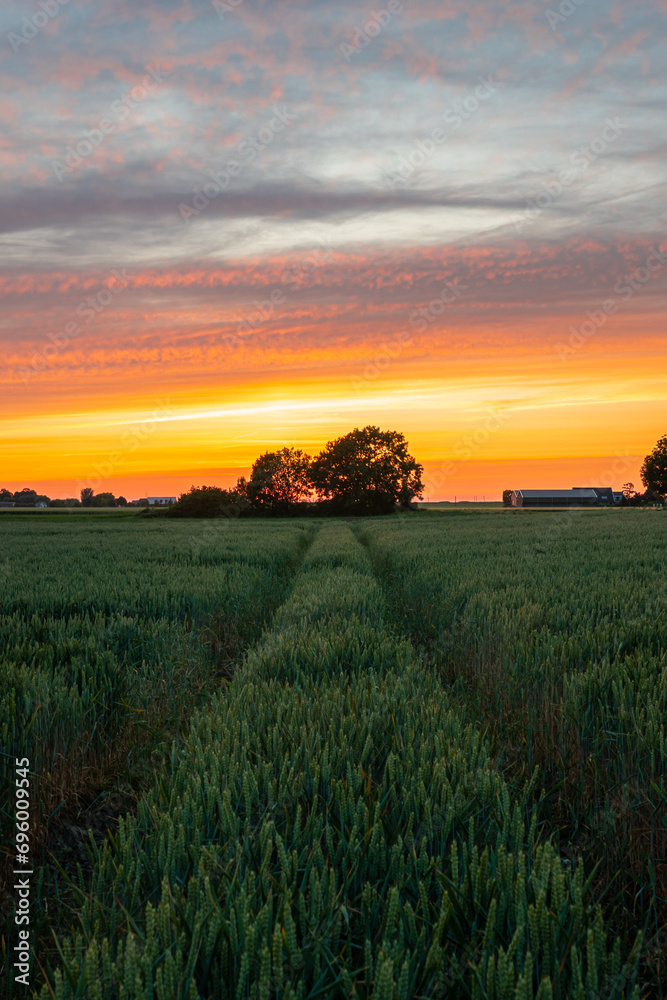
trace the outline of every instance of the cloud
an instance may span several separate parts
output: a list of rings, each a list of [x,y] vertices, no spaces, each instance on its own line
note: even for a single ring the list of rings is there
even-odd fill
[[[5,50],[0,71],[0,231],[0,383],[11,398],[57,405],[123,394],[127,385],[241,383],[248,373],[357,371],[403,328],[412,334],[393,370],[409,381],[412,365],[451,366],[466,357],[483,367],[502,355],[517,365],[554,344],[663,238],[665,163],[662,135],[666,91],[663,54],[667,12],[653,1],[583,3],[553,31],[545,15],[557,3],[410,0],[346,61],[341,51],[385,4],[242,0],[221,18],[210,0],[76,0],[15,51],[6,38],[22,26],[26,5],[13,0],[0,13]],[[653,352],[665,285],[658,275],[605,330],[590,351]],[[169,67],[169,76],[61,180],[52,167],[140,81],[149,67]],[[127,288],[40,367],[39,378],[22,385],[14,373],[46,355],[88,297],[100,294],[114,269],[126,269]],[[607,120],[618,118],[628,125],[557,190],[562,170],[598,140]],[[233,159],[241,166],[186,224],[182,211]],[[287,128],[262,141],[278,107],[294,116]],[[498,81],[491,98],[472,105],[480,78]],[[466,290],[449,303],[441,297],[448,281]],[[330,248],[325,263],[305,264],[323,243]],[[276,289],[285,293],[279,309],[262,306]]]

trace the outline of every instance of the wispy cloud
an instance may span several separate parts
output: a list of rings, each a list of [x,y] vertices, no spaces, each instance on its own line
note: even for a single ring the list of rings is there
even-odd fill
[[[614,285],[644,266],[652,247],[664,246],[666,172],[662,129],[667,90],[664,63],[667,11],[654,0],[620,3],[459,0],[394,0],[365,8],[353,3],[240,0],[79,0],[9,0],[0,13],[5,51],[0,70],[0,384],[11,405],[91,413],[141,386],[154,397],[215,386],[220,393],[264,377],[339,378],[358,403],[430,367],[442,381],[458,364],[475,364],[482,380],[501,363],[523,371],[537,356],[553,366],[558,346],[617,294]],[[653,376],[666,289],[661,271],[598,327],[566,369],[572,379],[609,356],[621,370],[629,357]],[[127,286],[87,324],[76,314],[82,303],[103,293],[114,270],[127,272]],[[285,287],[284,274],[322,243],[334,249],[293,289]],[[422,419],[429,424],[433,398],[426,395]]]

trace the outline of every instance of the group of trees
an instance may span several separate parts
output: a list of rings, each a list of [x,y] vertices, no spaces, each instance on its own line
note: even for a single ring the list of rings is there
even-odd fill
[[[92,488],[86,487],[81,490],[80,497],[81,506],[86,507],[107,507],[126,506],[127,502],[126,498],[122,496],[117,497],[111,492],[106,492],[95,494]]]
[[[231,490],[211,486],[193,487],[167,511],[172,517],[211,517],[242,513],[288,514],[302,511],[306,513],[375,514],[410,508],[414,500],[423,496],[422,467],[410,454],[403,434],[368,425],[332,441],[314,458],[291,446],[262,454],[253,464],[250,480],[242,476]],[[641,477],[646,492],[638,493],[631,482],[623,486],[623,505],[634,506],[649,504],[667,497],[667,435],[661,438],[642,464]],[[18,506],[34,506],[43,502],[52,507],[103,507],[126,506],[128,501],[109,492],[95,494],[92,488],[82,488],[80,498],[51,499],[26,487],[14,493],[0,488],[0,502],[11,502]],[[503,503],[511,505],[512,490],[503,490]]]
[[[661,501],[663,497],[648,487],[643,493],[636,491],[632,482],[627,482],[622,489],[623,496],[621,502],[621,506],[644,506]]]
[[[298,449],[288,447],[262,454],[253,465],[250,479],[241,476],[234,488],[227,490],[216,487],[194,487],[169,509],[169,515],[211,517],[234,513],[286,514],[298,512],[350,513],[355,515],[386,513],[409,508],[415,499],[423,495],[422,466],[410,455],[404,436],[397,431],[382,431],[376,426],[366,426],[328,443],[315,459]]]
[[[37,493],[34,489],[27,487],[13,493],[5,488],[0,489],[0,503],[14,503],[15,506],[34,507],[39,503],[44,503],[53,508],[90,507],[111,507],[127,505],[127,501],[123,496],[116,498],[113,493],[108,492],[97,494],[90,488],[81,489],[80,498],[52,499],[45,495]]]
[[[49,497],[39,494],[34,490],[28,487],[13,493],[5,488],[0,489],[0,503],[13,503],[17,506],[36,506],[37,503],[50,503]]]

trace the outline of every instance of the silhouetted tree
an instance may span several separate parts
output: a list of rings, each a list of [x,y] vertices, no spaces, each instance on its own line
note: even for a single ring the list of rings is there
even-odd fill
[[[13,496],[14,501],[17,506],[34,506],[39,502],[49,503],[49,497],[39,494],[33,489],[26,487],[21,490],[16,492]]]
[[[248,501],[236,490],[227,490],[219,487],[207,486],[198,487],[192,486],[188,492],[181,494],[177,502],[169,507],[166,513],[171,517],[198,517],[203,518],[226,517],[237,517],[242,510],[248,507]]]
[[[286,512],[290,506],[306,499],[310,494],[311,490],[309,478],[310,457],[302,451],[289,447],[285,447],[279,451],[263,453],[253,464],[250,480],[245,484],[246,495],[253,507],[260,509],[268,509],[278,512]]]
[[[512,506],[513,494],[514,491],[510,489],[505,489],[507,490],[503,490],[502,497],[503,506],[508,507]]]
[[[117,505],[115,495],[111,492],[104,492],[99,494],[95,494],[90,505],[94,507],[114,507]]]
[[[81,489],[80,496],[82,506],[88,507],[92,506],[92,502],[94,495],[94,489],[87,487]]]
[[[641,502],[641,495],[636,491],[632,482],[625,483],[622,488],[623,498],[621,502],[621,506],[639,506]]]
[[[644,493],[640,495],[640,505],[647,505],[657,503],[663,501],[663,496],[648,488]]]
[[[370,425],[362,429],[357,428],[348,434],[328,443],[323,451],[312,461],[310,479],[319,495],[331,503],[332,509],[343,512],[366,513],[390,513],[398,505],[407,508],[415,498],[423,496],[423,485],[421,479],[423,468],[408,452],[408,446],[402,433],[395,431],[382,431],[377,427]]]
[[[667,496],[667,436],[663,436],[658,441],[652,452],[647,455],[641,468],[641,479],[646,488],[661,497]]]

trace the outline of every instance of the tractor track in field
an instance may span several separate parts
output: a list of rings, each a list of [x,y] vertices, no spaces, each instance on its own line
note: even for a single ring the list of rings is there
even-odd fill
[[[93,847],[99,850],[117,833],[121,819],[135,816],[139,799],[167,765],[168,755],[163,753],[162,765],[154,768],[150,780],[138,789],[130,787],[125,780],[118,781],[118,769],[112,765],[107,775],[92,762],[90,770],[99,774],[91,790],[89,776],[85,782],[87,788],[70,796],[73,801],[63,800],[48,819],[46,829],[32,837],[37,857],[41,855],[42,879],[39,884],[39,919],[45,923],[42,930],[37,926],[34,932],[40,967],[58,957],[51,930],[55,922],[65,927],[62,912],[75,915],[81,892],[73,887],[73,880],[81,873],[85,884],[90,882],[93,869]],[[211,623],[198,628],[205,633],[212,652],[213,670],[211,677],[218,682],[217,687],[230,683],[235,671],[247,653],[259,640],[242,644],[237,633],[228,630],[223,612],[212,617]],[[289,584],[279,604],[273,607],[263,630],[269,628],[275,613],[288,597],[299,576],[304,561],[321,527],[318,523],[311,526],[287,561],[290,571]],[[193,714],[205,706],[211,695],[200,693],[186,717],[180,720],[171,742],[183,743]],[[9,925],[13,908],[13,895],[8,889],[11,879],[6,879],[7,889],[0,894],[0,926]],[[40,975],[35,981],[35,988],[39,988],[43,980]]]

